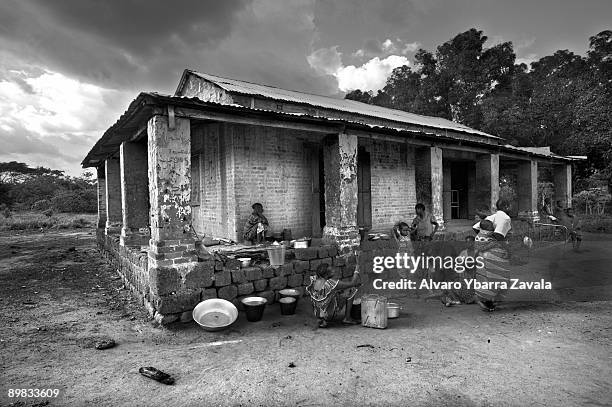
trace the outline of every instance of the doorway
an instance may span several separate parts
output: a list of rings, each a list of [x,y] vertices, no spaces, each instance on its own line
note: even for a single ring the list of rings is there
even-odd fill
[[[372,225],[371,192],[371,164],[370,153],[366,151],[364,147],[359,147],[358,151],[357,164],[358,195],[357,216],[357,223],[358,227],[371,229]]]
[[[450,199],[451,219],[468,219],[468,203],[469,199],[468,186],[468,161],[451,161],[451,183],[450,181],[451,190]]]

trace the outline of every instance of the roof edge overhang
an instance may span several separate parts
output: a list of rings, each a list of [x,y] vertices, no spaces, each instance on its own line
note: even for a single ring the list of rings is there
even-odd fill
[[[81,163],[83,167],[97,167],[107,158],[117,153],[121,142],[128,141],[143,129],[150,118],[156,114],[161,114],[169,106],[188,108],[202,111],[206,110],[215,113],[221,113],[239,116],[266,119],[272,118],[279,122],[294,122],[318,126],[335,131],[355,130],[363,133],[376,133],[394,136],[399,138],[425,140],[433,146],[436,142],[478,147],[482,148],[493,153],[503,153],[528,158],[530,157],[551,162],[566,162],[579,161],[575,158],[553,155],[545,155],[523,150],[519,147],[503,144],[493,144],[476,140],[464,140],[448,135],[442,135],[440,129],[434,129],[410,130],[365,124],[338,119],[333,119],[308,115],[249,108],[239,105],[229,105],[202,101],[196,98],[179,97],[143,92],[138,95],[130,104],[128,108],[112,126],[108,128],[102,136],[94,145]],[[190,71],[185,69],[184,75],[188,75]]]

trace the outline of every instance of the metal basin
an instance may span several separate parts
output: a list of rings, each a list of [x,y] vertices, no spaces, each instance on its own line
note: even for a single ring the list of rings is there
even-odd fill
[[[192,312],[193,318],[201,327],[208,331],[218,331],[226,328],[236,321],[238,314],[237,308],[229,301],[221,299],[208,299],[198,304]]]
[[[398,318],[400,313],[400,309],[401,309],[400,305],[396,303],[388,303],[387,306],[387,310],[388,318]]]
[[[295,300],[299,299],[300,296],[300,292],[298,290],[294,289],[284,289],[279,291],[280,298],[291,297],[297,299]]]

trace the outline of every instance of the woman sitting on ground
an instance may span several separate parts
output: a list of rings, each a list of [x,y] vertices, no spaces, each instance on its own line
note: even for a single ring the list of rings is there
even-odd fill
[[[348,325],[358,324],[360,322],[350,318],[351,310],[355,296],[357,292],[357,286],[360,285],[359,268],[358,263],[352,278],[350,282],[340,281],[340,276],[334,275],[339,271],[324,263],[317,267],[316,276],[310,276],[311,282],[306,288],[306,292],[310,295],[313,306],[315,316],[319,319],[319,327],[323,328],[327,327],[329,322],[345,308],[344,316],[342,323]]]
[[[267,218],[263,214],[263,207],[261,203],[256,203],[252,205],[253,212],[249,217],[245,225],[243,233],[243,238],[245,241],[249,241],[253,243],[260,243],[264,241],[266,236],[266,232],[269,230],[269,226]]]

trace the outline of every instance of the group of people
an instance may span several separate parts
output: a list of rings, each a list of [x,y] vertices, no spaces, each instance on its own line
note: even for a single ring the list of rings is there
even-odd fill
[[[484,266],[480,270],[475,267],[467,267],[464,273],[454,275],[443,270],[421,270],[421,277],[433,278],[439,281],[474,279],[484,282],[507,281],[508,267],[510,260],[507,237],[512,227],[511,219],[509,215],[510,203],[504,199],[498,199],[495,212],[485,207],[477,211],[475,218],[476,222],[472,228],[475,235],[466,237],[466,247],[458,256],[483,257]],[[343,281],[335,268],[324,263],[319,266],[306,289],[311,298],[320,327],[326,327],[331,319],[344,310],[343,324],[355,324],[359,322],[350,317],[352,304],[357,292],[357,288],[361,283],[359,264],[359,253],[355,252],[357,265],[351,281]],[[393,236],[400,250],[412,254],[417,253],[427,255],[449,255],[448,250],[453,250],[450,245],[436,245],[432,241],[439,228],[438,222],[421,202],[415,205],[416,215],[410,224],[400,221],[393,229]],[[493,311],[503,298],[504,290],[475,288],[469,289],[462,283],[462,289],[443,291],[440,295],[442,302],[447,306],[463,303],[477,303],[484,311]],[[579,223],[571,208],[565,209],[558,203],[553,215],[548,198],[540,212],[542,216],[567,227],[572,237],[579,244],[581,240]],[[262,242],[268,230],[268,222],[263,213],[262,204],[256,203],[244,229],[244,238],[256,242]]]
[[[510,204],[501,198],[497,203],[495,212],[491,213],[487,208],[477,212],[477,223],[472,226],[476,236],[467,237],[467,248],[458,256],[483,256],[486,270],[477,271],[475,267],[468,269],[462,278],[474,278],[487,281],[496,280],[504,280],[509,260],[506,237],[511,228],[511,217],[507,214]],[[351,316],[351,310],[358,286],[362,283],[359,266],[359,253],[356,251],[357,265],[351,281],[343,281],[335,268],[326,264],[320,264],[306,289],[312,300],[315,315],[318,319],[320,327],[327,327],[330,320],[344,311],[342,324],[358,324]],[[438,231],[439,225],[434,216],[428,212],[422,203],[418,203],[415,207],[416,216],[411,223],[401,222],[394,227],[393,234],[398,244],[399,250],[410,254],[417,253],[444,255],[451,253],[438,253],[437,250],[447,250],[450,245],[434,245],[433,238]],[[463,288],[459,290],[445,291],[439,296],[447,307],[459,303],[478,303],[483,310],[493,311],[504,296],[502,290],[472,289]],[[448,273],[438,273],[439,270],[426,270],[420,277],[433,277],[437,279],[453,279]]]

